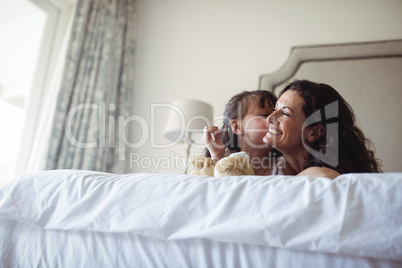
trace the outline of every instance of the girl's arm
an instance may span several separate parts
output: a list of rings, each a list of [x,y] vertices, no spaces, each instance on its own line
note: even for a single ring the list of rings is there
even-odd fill
[[[209,126],[204,128],[203,133],[203,141],[205,144],[211,155],[211,159],[215,161],[216,162],[224,157],[225,157],[225,150],[224,145],[221,140],[220,138],[221,134],[221,132],[217,126]]]

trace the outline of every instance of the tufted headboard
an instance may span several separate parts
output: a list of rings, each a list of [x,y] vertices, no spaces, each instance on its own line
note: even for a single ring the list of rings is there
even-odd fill
[[[260,75],[259,88],[272,91],[277,95],[285,84],[296,79],[306,79],[316,82],[329,84],[337,90],[346,100],[354,110],[358,124],[375,145],[377,157],[382,160],[382,168],[384,172],[391,172],[402,171],[402,40],[385,41],[315,46],[301,46],[292,48],[289,58],[281,69],[273,73]]]

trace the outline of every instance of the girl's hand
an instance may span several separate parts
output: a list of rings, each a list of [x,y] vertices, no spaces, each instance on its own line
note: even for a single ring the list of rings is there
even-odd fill
[[[225,156],[225,150],[224,145],[221,140],[220,138],[221,136],[221,132],[217,126],[208,126],[204,128],[203,133],[203,141],[205,144],[211,155],[211,159],[215,161],[216,162]]]

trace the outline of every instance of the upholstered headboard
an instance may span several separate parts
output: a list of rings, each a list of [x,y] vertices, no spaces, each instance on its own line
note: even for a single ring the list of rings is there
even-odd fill
[[[261,75],[260,79],[259,88],[269,90],[278,94],[285,84],[296,79],[307,79],[315,82],[326,83],[333,87],[349,102],[355,113],[358,124],[375,145],[377,157],[382,160],[382,167],[385,172],[402,171],[402,44],[402,40],[315,46],[302,46],[292,48],[289,58],[280,70],[273,73]]]

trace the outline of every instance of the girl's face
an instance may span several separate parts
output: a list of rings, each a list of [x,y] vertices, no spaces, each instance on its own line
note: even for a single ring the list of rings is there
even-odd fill
[[[302,134],[304,123],[306,118],[302,109],[305,104],[305,102],[295,90],[287,90],[278,100],[274,112],[266,119],[269,123],[268,131],[263,139],[265,143],[269,144],[283,153],[292,152],[299,149],[303,149],[303,139]]]
[[[268,126],[267,117],[274,111],[274,107],[268,104],[268,101],[265,103],[264,108],[260,108],[257,102],[253,100],[249,102],[249,107],[246,115],[240,120],[240,124],[243,130],[242,141],[242,146],[248,146],[246,147],[252,149],[271,148],[262,141],[266,133]]]

